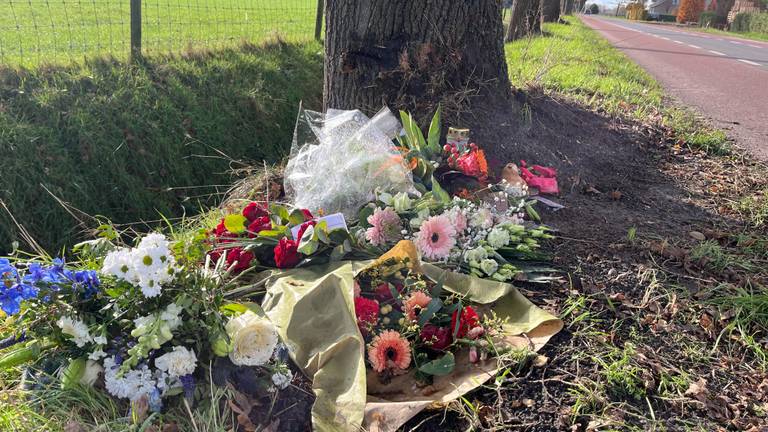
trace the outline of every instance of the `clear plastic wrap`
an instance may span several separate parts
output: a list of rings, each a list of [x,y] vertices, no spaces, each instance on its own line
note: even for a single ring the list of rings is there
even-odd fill
[[[328,110],[326,114],[302,109],[299,113],[290,156],[284,172],[284,185],[287,196],[295,206],[308,209],[314,212],[321,210],[326,214],[342,212],[348,220],[356,219],[360,207],[374,198],[374,191],[393,193],[414,191],[412,175],[392,140],[401,131],[401,125],[395,116],[385,107],[370,119],[359,111]]]

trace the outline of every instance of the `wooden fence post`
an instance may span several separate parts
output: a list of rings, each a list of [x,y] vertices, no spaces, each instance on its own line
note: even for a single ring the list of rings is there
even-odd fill
[[[130,0],[130,45],[131,57],[137,59],[141,57],[141,48],[142,38],[141,34],[142,30],[141,15],[141,0]]]
[[[322,34],[323,19],[324,9],[324,0],[317,0],[317,10],[316,14],[315,33],[315,39],[320,41]]]

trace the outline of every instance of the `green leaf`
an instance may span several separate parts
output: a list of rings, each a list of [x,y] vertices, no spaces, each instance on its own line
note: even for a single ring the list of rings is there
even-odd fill
[[[368,228],[371,226],[367,219],[374,213],[374,207],[367,205],[360,209],[358,216],[359,221],[358,222],[360,226],[364,228]]]
[[[275,204],[271,204],[270,207],[270,211],[272,215],[272,221],[279,225],[284,225],[288,224],[290,219],[290,215],[286,207]]]
[[[323,220],[314,226],[315,229],[316,239],[323,243],[327,244],[331,242],[330,241],[327,229],[327,221]]]
[[[85,372],[86,362],[85,358],[76,358],[78,359],[71,360],[68,366],[63,371],[61,377],[61,389],[68,389],[73,388],[78,385]]]
[[[333,248],[330,255],[330,261],[340,261],[346,254],[346,252],[343,245],[340,244]]]
[[[448,270],[444,270],[441,274],[438,280],[435,285],[430,292],[430,294],[433,299],[438,298],[439,298],[442,293],[443,289],[444,282],[448,274]]]
[[[309,226],[305,231],[300,241],[298,248],[299,252],[305,255],[311,255],[316,252],[319,246],[319,242],[315,238],[315,231],[314,226]]]
[[[299,209],[294,209],[290,214],[288,218],[289,223],[294,226],[299,225],[305,222],[306,221],[304,213]]]
[[[439,145],[441,129],[441,106],[439,105],[432,119],[428,133],[428,137],[427,141],[428,145],[427,147],[432,157],[437,156],[440,152],[440,147]]]
[[[453,353],[447,352],[446,354],[439,358],[422,365],[419,369],[423,373],[436,376],[444,376],[450,374],[453,370],[455,366],[455,361]]]
[[[419,327],[423,327],[443,306],[443,302],[438,298],[433,298],[430,302],[425,309],[420,312],[418,322]]]
[[[232,214],[225,216],[224,221],[225,228],[230,232],[234,234],[240,234],[246,231],[246,223],[247,219],[243,215],[239,214]]]
[[[441,203],[448,204],[452,201],[450,195],[442,188],[437,180],[432,176],[432,195],[437,201]]]
[[[247,311],[248,307],[243,304],[239,303],[228,303],[221,306],[219,309],[222,313],[227,314],[241,314]]]

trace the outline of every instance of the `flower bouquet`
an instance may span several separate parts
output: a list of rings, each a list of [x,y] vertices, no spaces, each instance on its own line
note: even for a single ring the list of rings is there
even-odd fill
[[[195,250],[205,238],[184,238],[173,241],[161,234],[153,233],[138,239],[135,247],[114,245],[118,238],[104,238],[81,245],[79,259],[70,263],[58,259],[47,261],[43,258],[28,260],[18,257],[0,260],[0,308],[17,331],[0,344],[0,370],[29,363],[35,364],[26,371],[31,386],[45,386],[56,375],[64,387],[84,386],[102,390],[117,399],[129,402],[131,407],[146,406],[153,411],[160,411],[164,403],[192,405],[206,394],[196,383],[207,383],[211,364],[225,361],[233,368],[249,368],[260,384],[262,397],[287,386],[292,379],[276,330],[256,305],[225,301],[225,292],[234,286],[223,261],[201,265],[196,254],[183,252]]]

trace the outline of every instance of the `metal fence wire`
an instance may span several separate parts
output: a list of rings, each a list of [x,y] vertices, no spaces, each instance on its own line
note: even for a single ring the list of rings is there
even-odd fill
[[[322,0],[0,0],[0,63],[13,64],[30,64],[63,60],[80,60],[85,57],[109,53],[118,56],[131,53],[131,34],[140,26],[142,52],[165,52],[190,47],[214,47],[246,40],[257,42],[277,33],[286,40],[306,40],[314,37],[322,22],[317,16],[322,14]]]

